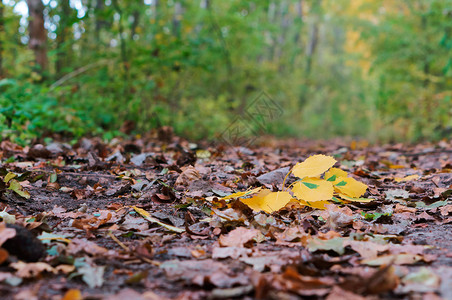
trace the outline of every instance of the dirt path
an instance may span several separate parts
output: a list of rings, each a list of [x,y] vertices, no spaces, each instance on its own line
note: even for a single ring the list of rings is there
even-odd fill
[[[0,215],[4,221],[23,225],[38,236],[47,249],[39,263],[25,262],[18,248],[35,249],[37,241],[16,231],[19,246],[4,245],[12,229],[0,224],[0,285],[0,299],[62,299],[110,299],[232,299],[452,299],[452,143],[444,141],[436,144],[369,146],[365,143],[274,141],[268,138],[265,144],[250,148],[221,146],[195,145],[176,138],[168,145],[149,138],[105,144],[96,139],[84,139],[74,146],[58,143],[23,148],[5,141],[0,144],[1,174],[0,197]],[[365,196],[375,201],[352,202],[337,199],[323,209],[317,209],[291,202],[284,208],[271,214],[254,211],[237,198],[223,199],[227,195],[259,187],[280,191],[285,176],[295,164],[317,153],[333,156],[338,162],[334,165],[368,186]],[[297,179],[291,175],[285,183],[286,187]]]

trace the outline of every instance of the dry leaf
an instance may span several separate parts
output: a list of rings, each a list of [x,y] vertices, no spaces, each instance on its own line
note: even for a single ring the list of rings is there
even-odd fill
[[[342,199],[353,202],[369,203],[370,202],[375,201],[375,199],[371,198],[356,198],[350,197],[346,195],[342,194],[339,193],[338,196]]]
[[[400,177],[395,177],[394,180],[396,182],[405,182],[415,180],[419,178],[420,176],[416,174],[414,175],[410,175],[402,178]]]
[[[0,223],[0,246],[4,244],[3,243],[12,238],[16,235],[16,230],[13,228],[7,228],[5,224],[4,223]]]
[[[80,290],[76,289],[71,289],[67,291],[62,299],[63,300],[82,300],[83,298]]]
[[[224,247],[242,247],[250,241],[256,238],[260,233],[260,231],[256,229],[250,229],[243,227],[238,227],[230,232],[226,235],[221,235],[219,239],[219,244]]]
[[[180,233],[185,232],[185,229],[180,228],[170,225],[166,224],[155,218],[150,215],[149,213],[142,209],[135,206],[131,207],[144,218],[150,222],[152,223],[156,223],[162,226],[171,231],[177,232]]]
[[[183,172],[180,174],[175,183],[176,186],[180,185],[185,186],[189,185],[191,182],[197,180],[201,178],[201,176],[199,172],[193,166],[189,166],[187,167],[183,167]]]
[[[257,193],[262,189],[262,187],[258,187],[258,188],[253,189],[242,192],[237,192],[227,196],[223,197],[222,200],[227,200],[244,197],[247,196]]]
[[[27,263],[20,261],[16,262],[9,265],[13,268],[17,270],[16,274],[18,277],[25,278],[31,278],[36,276],[43,272],[56,273],[56,271],[53,267],[48,264],[43,262]]]

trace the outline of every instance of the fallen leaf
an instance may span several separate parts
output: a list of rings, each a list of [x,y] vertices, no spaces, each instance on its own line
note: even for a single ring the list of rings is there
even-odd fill
[[[83,298],[80,290],[76,289],[69,289],[64,295],[62,299],[63,300],[82,300]]]
[[[359,241],[349,240],[344,243],[344,244],[349,246],[355,251],[360,254],[360,256],[364,259],[369,259],[377,257],[379,253],[387,251],[389,249],[389,245],[384,245],[376,243],[369,241]]]
[[[256,229],[250,229],[243,227],[238,227],[230,232],[226,235],[221,235],[219,239],[219,244],[223,247],[243,247],[249,242],[256,238],[257,238],[260,233],[260,231]]]
[[[371,266],[378,266],[394,264],[397,265],[407,265],[416,263],[422,260],[423,260],[423,256],[419,255],[406,253],[401,253],[403,254],[398,254],[394,255],[390,254],[377,257],[378,258],[365,259],[361,261],[361,264],[363,264]]]
[[[299,200],[299,203],[303,205],[311,207],[316,209],[320,209],[322,210],[326,209],[326,206],[332,203],[326,200],[317,201],[309,202],[303,200]]]
[[[193,181],[200,179],[201,177],[200,173],[192,166],[187,166],[189,167],[184,167],[182,168],[183,172],[180,174],[175,183],[176,186],[180,185],[185,186],[187,186]]]
[[[386,197],[389,200],[395,201],[395,198],[400,198],[404,199],[409,198],[409,192],[405,190],[401,189],[392,189],[394,190],[389,190],[385,191]]]
[[[12,238],[16,236],[16,230],[13,228],[7,228],[5,224],[4,223],[0,223],[0,246],[4,244],[3,243]]]
[[[342,194],[338,194],[338,195],[341,199],[346,200],[352,202],[368,203],[374,201],[376,200],[372,198],[356,198],[350,197],[346,195]]]
[[[4,250],[6,249],[0,248],[0,265],[1,265],[8,259],[9,255],[8,251]]]
[[[9,181],[9,185],[8,189],[12,190],[13,191],[20,196],[26,199],[28,199],[31,197],[28,191],[25,191],[18,181],[14,179],[13,179]]]
[[[347,300],[366,300],[366,298],[351,292],[352,291],[347,291],[335,285],[329,294],[325,299],[326,300],[336,300],[340,299]]]
[[[333,196],[334,189],[333,188],[333,184],[330,182],[322,179],[312,178],[306,178],[301,181],[295,184],[292,191],[297,198],[303,200],[307,202],[311,202],[325,200],[330,200]]]
[[[345,252],[345,246],[344,241],[345,243],[345,238],[343,238],[337,237],[339,238],[334,238],[327,240],[322,240],[318,238],[314,238],[309,241],[308,240],[307,248],[310,252],[314,252],[319,250],[328,251],[333,251],[342,256]]]
[[[5,223],[10,224],[14,224],[16,222],[16,218],[15,215],[12,215],[6,212],[6,207],[4,211],[0,211],[0,217]]]
[[[412,175],[411,175],[403,177],[404,178],[399,177],[395,177],[394,180],[396,182],[405,182],[415,180],[419,178],[420,176],[416,174]]]
[[[212,258],[219,259],[227,258],[229,257],[233,259],[236,259],[240,257],[247,257],[252,251],[253,250],[241,247],[214,247],[212,253]]]
[[[293,167],[292,172],[295,176],[300,178],[311,177],[315,177],[320,175],[325,172],[333,166],[337,162],[334,158],[330,156],[320,155],[315,155],[308,158],[304,161],[300,163],[298,163]]]
[[[277,211],[287,205],[292,198],[289,192],[272,192],[269,190],[263,190],[252,198],[240,199],[240,201],[247,205],[256,212],[263,211],[270,213]]]
[[[242,192],[237,192],[230,195],[226,196],[220,199],[224,200],[227,200],[239,198],[251,195],[259,192],[262,188],[263,187],[259,187],[254,189],[253,189]]]
[[[368,187],[365,184],[358,181],[351,177],[341,177],[337,178],[339,179],[337,183],[335,183],[334,187],[338,192],[346,195],[347,196],[354,198],[358,198],[362,196],[366,191]]]
[[[425,267],[421,267],[420,269],[415,272],[412,272],[403,277],[401,281],[403,285],[399,290],[404,293],[415,292],[419,292],[423,293],[431,291],[436,291],[439,287],[441,282],[441,278],[430,269]]]
[[[338,168],[332,168],[326,172],[324,178],[326,180],[335,184],[339,182],[339,177],[348,177],[348,173]]]
[[[56,273],[57,273],[55,269],[53,267],[46,263],[42,262],[26,263],[22,261],[17,262],[9,264],[12,268],[16,269],[16,274],[18,277],[25,278],[31,278],[36,276],[43,272]]]
[[[153,223],[155,223],[171,231],[177,232],[180,233],[185,232],[185,229],[180,228],[170,225],[166,224],[155,218],[150,215],[149,213],[142,209],[135,206],[132,206],[132,208],[144,218],[150,222]]]
[[[81,267],[77,269],[77,273],[82,276],[82,280],[91,288],[100,287],[102,286],[104,282],[104,278],[103,278],[106,266],[100,266],[90,265],[85,263],[84,266]]]

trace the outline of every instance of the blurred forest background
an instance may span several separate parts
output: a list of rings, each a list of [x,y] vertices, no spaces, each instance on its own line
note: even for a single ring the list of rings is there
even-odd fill
[[[24,1],[0,0],[0,130],[2,137],[21,143],[26,143],[43,134],[62,133],[75,139],[83,135],[98,135],[108,139],[121,133],[120,128],[129,133],[143,133],[162,125],[172,126],[178,134],[195,139],[215,139],[263,91],[282,107],[284,115],[266,124],[268,134],[314,138],[328,138],[338,136],[360,137],[372,141],[412,141],[450,137],[452,132],[452,0],[208,0],[30,0]]]

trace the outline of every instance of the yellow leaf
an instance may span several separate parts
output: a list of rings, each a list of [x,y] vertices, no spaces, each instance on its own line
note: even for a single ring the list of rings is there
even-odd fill
[[[132,206],[133,209],[145,219],[150,222],[153,223],[155,223],[171,231],[177,232],[180,233],[185,232],[185,229],[180,228],[170,225],[166,224],[162,222],[156,218],[151,216],[148,212],[142,209],[135,206]]]
[[[397,182],[404,182],[418,179],[419,177],[419,175],[415,174],[416,175],[412,175],[401,178],[400,177],[396,177],[393,179]]]
[[[303,200],[307,202],[311,202],[332,199],[334,190],[331,182],[322,179],[312,178],[306,178],[301,181],[295,184],[292,190],[294,194],[299,200]]]
[[[334,187],[338,193],[341,193],[353,198],[358,198],[362,196],[366,191],[368,186],[350,177],[340,177],[340,181],[334,185]]]
[[[227,200],[231,199],[238,198],[251,195],[256,193],[260,191],[262,187],[258,187],[258,188],[253,189],[242,192],[237,192],[233,194],[223,197],[222,200]]]
[[[389,168],[392,169],[402,169],[406,168],[405,166],[401,165],[397,165],[389,164]]]
[[[324,179],[333,183],[334,184],[340,182],[339,177],[346,177],[348,176],[347,172],[344,171],[338,168],[332,168],[326,172],[324,178]]]
[[[314,177],[320,175],[332,167],[336,162],[334,158],[330,156],[320,155],[315,155],[308,158],[304,161],[296,164],[293,168],[292,172],[295,176],[300,178],[309,177]]]
[[[253,197],[245,199],[240,199],[240,201],[247,205],[255,211],[264,211],[268,213],[273,213],[271,212],[277,211],[284,207],[293,197],[287,192],[272,192],[266,188]]]
[[[282,208],[292,199],[292,197],[289,192],[275,192],[268,194],[264,199],[264,206],[263,210],[268,213],[269,213],[280,210]]]
[[[316,201],[312,202],[308,202],[303,200],[299,200],[299,203],[303,205],[318,209],[326,209],[326,205],[330,204],[332,203],[326,200]]]
[[[265,196],[266,196],[271,193],[271,191],[267,189],[261,190],[258,194],[251,198],[241,199],[239,200],[248,206],[255,211],[259,211],[263,210],[260,208],[262,208]]]
[[[63,300],[81,300],[83,299],[81,291],[77,289],[71,289],[67,291],[62,299]]]
[[[372,198],[356,198],[350,197],[346,195],[342,194],[339,194],[338,196],[343,199],[348,201],[355,202],[356,202],[366,203],[371,202],[376,200]]]

